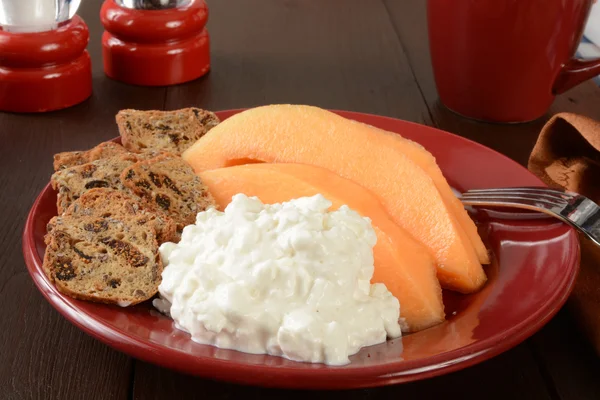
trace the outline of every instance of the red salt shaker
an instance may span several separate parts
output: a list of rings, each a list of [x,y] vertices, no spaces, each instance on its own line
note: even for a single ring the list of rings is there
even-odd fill
[[[12,31],[5,26],[0,31],[0,111],[19,112],[43,112],[65,108],[81,102],[90,96],[92,91],[91,64],[86,48],[89,36],[88,29],[84,21],[77,16],[52,28],[41,32],[27,31]]]
[[[205,27],[208,17],[208,8],[203,0],[171,1],[143,0],[105,0],[101,9],[100,17],[105,29],[102,39],[104,63],[104,72],[111,78],[131,84],[147,86],[162,86],[178,84],[196,79],[207,73],[210,67],[210,53],[208,32]]]

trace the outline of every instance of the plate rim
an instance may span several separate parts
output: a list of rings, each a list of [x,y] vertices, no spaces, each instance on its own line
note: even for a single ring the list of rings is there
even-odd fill
[[[191,369],[186,364],[172,361],[164,353],[183,352],[140,339],[113,327],[108,327],[65,301],[48,280],[41,267],[41,260],[36,250],[34,236],[34,218],[47,191],[52,190],[49,182],[38,195],[28,214],[22,237],[22,249],[27,269],[37,288],[51,305],[70,322],[94,338],[122,352],[141,360],[189,374],[230,382],[270,387],[305,389],[341,389],[374,387],[420,380],[456,371],[473,365],[493,357],[517,345],[529,337],[549,321],[565,303],[573,289],[579,269],[580,254],[577,236],[573,229],[569,228],[570,249],[576,249],[564,266],[570,270],[565,273],[560,287],[539,310],[509,329],[450,351],[415,360],[400,360],[396,362],[360,368],[329,367],[316,370],[254,364],[242,364],[212,357],[184,355],[196,359]],[[442,134],[454,136],[454,140],[466,141],[485,151],[491,151],[517,166],[543,184],[539,179],[524,167],[508,157],[475,141],[432,127],[400,119],[372,114],[339,110],[329,110],[349,118],[374,117],[416,126],[420,129],[434,129]],[[218,115],[231,116],[246,109],[234,109],[214,112]],[[257,376],[265,373],[269,376],[256,380]],[[98,324],[103,327],[104,333],[97,329]],[[234,370],[241,372],[234,376],[230,372]]]

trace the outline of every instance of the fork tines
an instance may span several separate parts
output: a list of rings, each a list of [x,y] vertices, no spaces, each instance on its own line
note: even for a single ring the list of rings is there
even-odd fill
[[[534,201],[549,206],[567,205],[576,195],[555,189],[540,187],[516,187],[514,188],[506,188],[480,189],[470,190],[462,194],[461,200],[466,201],[492,200],[505,201],[523,201],[521,200]]]
[[[600,206],[584,196],[559,190],[541,187],[514,187],[512,188],[502,188],[470,190],[462,195],[460,199],[463,204],[469,206],[494,206],[522,208],[542,212],[555,217],[575,227],[600,246]]]
[[[517,187],[515,188],[505,188],[483,189],[470,190],[462,195],[461,200],[465,205],[486,205],[507,206],[514,207],[519,205],[521,208],[536,209],[540,208],[545,209],[562,208],[568,205],[574,199],[575,195],[558,190],[540,187],[541,188],[529,187]]]

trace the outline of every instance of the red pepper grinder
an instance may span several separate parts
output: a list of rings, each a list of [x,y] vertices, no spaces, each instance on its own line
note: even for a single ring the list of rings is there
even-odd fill
[[[89,36],[88,28],[82,19],[74,15],[81,0],[18,0],[18,1],[0,1],[0,111],[21,112],[43,112],[65,108],[81,102],[90,96],[92,91],[91,64],[86,48]]]
[[[102,24],[106,27],[102,39],[105,74],[111,78],[131,84],[147,86],[161,86],[178,84],[196,79],[207,73],[210,67],[209,35],[205,27],[208,17],[208,8],[203,0],[105,0],[100,13]]]

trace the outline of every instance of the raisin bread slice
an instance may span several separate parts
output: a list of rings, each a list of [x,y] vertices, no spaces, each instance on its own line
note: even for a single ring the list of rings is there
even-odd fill
[[[137,223],[142,224],[149,224],[156,232],[156,237],[159,244],[169,241],[174,242],[179,240],[175,222],[169,217],[163,213],[152,212],[141,204],[141,199],[135,195],[116,190],[105,188],[98,188],[87,191],[76,201],[69,207],[63,215],[67,216],[82,217],[91,217],[136,218]],[[48,230],[49,233],[53,228],[49,223]]]
[[[127,216],[124,210],[107,217],[91,216],[58,216],[53,218],[49,224],[51,229],[45,238],[47,246],[44,258],[43,267],[48,277],[61,293],[79,299],[123,306],[133,305],[151,298],[156,294],[160,283],[163,267],[154,230],[150,224],[140,223],[141,216]]]
[[[121,190],[125,190],[121,182],[119,177],[122,171],[128,167],[134,164],[136,160],[126,157],[113,157],[99,159],[88,163],[64,169],[56,172],[52,175],[51,182],[53,188],[58,191],[57,198],[57,207],[59,215],[65,212],[69,205],[80,197],[85,191],[95,188],[107,188]]]
[[[214,201],[206,187],[194,173],[191,167],[178,156],[171,154],[164,154],[155,158],[137,163],[126,168],[121,175],[122,184],[131,191],[145,200],[146,204],[154,210],[165,212],[176,222],[179,232],[187,225],[195,223],[197,213],[214,205]]]
[[[220,122],[218,118],[214,113],[197,108],[185,108],[180,110],[170,111],[143,111],[127,109],[118,112],[116,119],[123,145],[129,150],[135,152],[143,152],[149,149],[157,151],[163,150],[179,155]]]
[[[89,150],[85,151],[62,152],[54,155],[54,170],[57,171],[71,167],[84,164],[103,158],[111,158],[117,156],[123,156],[129,153],[121,144],[109,141],[108,142],[104,142]]]

